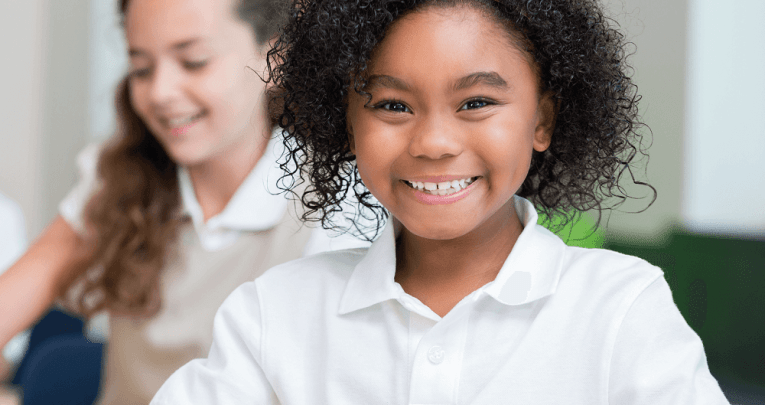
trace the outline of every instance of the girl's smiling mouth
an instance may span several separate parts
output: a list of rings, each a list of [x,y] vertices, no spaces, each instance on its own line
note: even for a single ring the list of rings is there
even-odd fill
[[[449,181],[437,182],[427,182],[403,180],[408,186],[422,192],[433,195],[449,195],[458,192],[473,183],[478,177],[471,177]]]
[[[180,118],[161,118],[162,124],[171,131],[172,134],[177,136],[185,133],[195,124],[201,119],[206,116],[206,111],[204,110],[196,114]]]
[[[449,204],[460,200],[468,195],[472,189],[470,186],[481,177],[477,176],[446,181],[438,182],[428,182],[403,180],[401,181],[414,191],[414,195],[419,201],[429,205],[436,205]]]

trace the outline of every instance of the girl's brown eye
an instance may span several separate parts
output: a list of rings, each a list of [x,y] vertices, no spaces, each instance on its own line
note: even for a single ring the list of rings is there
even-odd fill
[[[143,69],[136,69],[132,71],[128,74],[129,78],[134,79],[138,79],[147,77],[150,73],[150,71],[147,67]]]
[[[476,109],[484,107],[491,104],[488,100],[482,99],[474,99],[476,100],[471,100],[465,103],[460,109],[461,110],[465,110]]]
[[[376,108],[398,113],[410,113],[411,111],[407,106],[400,102],[392,101],[384,101],[373,106]]]
[[[384,108],[395,112],[407,112],[408,108],[402,104],[398,103],[387,103]]]
[[[188,61],[183,64],[186,69],[191,70],[197,70],[202,68],[206,66],[208,62],[208,60],[204,60],[200,61]]]

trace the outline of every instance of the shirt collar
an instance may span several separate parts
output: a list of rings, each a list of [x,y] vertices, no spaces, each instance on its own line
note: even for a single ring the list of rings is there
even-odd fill
[[[184,167],[178,166],[178,179],[182,203],[183,213],[190,216],[196,229],[200,229],[205,227],[213,229],[218,228],[243,231],[259,231],[269,229],[276,225],[281,219],[286,211],[289,201],[281,194],[276,186],[278,180],[283,174],[277,162],[283,151],[284,147],[275,131],[261,158],[236,191],[222,212],[211,218],[205,224],[203,213],[195,194],[188,170]]]
[[[485,293],[504,305],[522,305],[555,293],[561,272],[564,253],[566,246],[558,237],[537,223],[538,217],[533,205],[527,200],[515,195],[513,205],[524,228],[494,281],[485,287]],[[363,259],[356,265],[344,291],[339,310],[340,314],[345,314],[389,300],[398,298],[402,290],[394,280],[396,266],[394,221],[388,221],[380,236],[370,247]]]

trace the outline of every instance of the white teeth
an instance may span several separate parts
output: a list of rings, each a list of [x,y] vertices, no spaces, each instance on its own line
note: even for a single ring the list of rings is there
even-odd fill
[[[405,181],[405,183],[411,187],[429,194],[438,195],[447,195],[455,193],[465,188],[474,182],[478,177],[470,178],[437,183],[425,182],[417,182]]]
[[[168,126],[171,127],[178,127],[186,125],[201,117],[202,113],[201,113],[194,115],[190,116],[180,119],[169,119],[166,121]]]

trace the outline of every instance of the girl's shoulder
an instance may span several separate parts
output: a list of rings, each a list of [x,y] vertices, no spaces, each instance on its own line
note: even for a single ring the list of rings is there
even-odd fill
[[[574,246],[566,246],[566,262],[571,266],[579,267],[584,266],[606,272],[615,271],[629,271],[643,273],[649,273],[654,274],[661,271],[662,270],[639,257],[629,255],[603,248],[590,248]]]
[[[537,250],[536,255],[556,258],[548,263],[556,268],[545,270],[550,271],[562,280],[580,279],[584,280],[604,282],[610,281],[625,282],[629,280],[640,282],[640,280],[652,280],[664,275],[661,269],[640,258],[601,248],[592,248],[568,245],[561,240],[560,236],[554,234],[541,225],[535,225],[534,232],[540,236],[533,239],[530,244],[524,247]]]
[[[640,258],[600,248],[585,248],[568,246],[566,250],[559,279],[558,291],[567,294],[578,292],[589,296],[590,298],[609,301],[613,300],[634,299],[652,284],[663,278],[664,273],[662,269]]]
[[[258,305],[261,309],[261,322],[288,327],[282,320],[286,319],[303,320],[289,327],[305,326],[317,322],[321,323],[328,317],[335,316],[346,287],[356,266],[365,256],[367,248],[354,248],[320,253],[283,263],[268,270],[254,281],[250,295],[257,296]]]
[[[99,180],[97,171],[98,161],[100,154],[105,145],[105,142],[93,142],[84,147],[77,155],[76,162],[79,177],[78,181],[59,204],[59,214],[65,219],[67,223],[81,235],[85,235],[85,225],[84,212],[87,204],[93,195],[97,192],[101,185]]]
[[[321,282],[326,283],[334,280],[343,284],[350,277],[356,265],[363,258],[367,251],[368,247],[359,247],[318,253],[283,263],[268,270],[258,278],[259,283],[266,285],[293,284],[294,282],[309,283]]]

